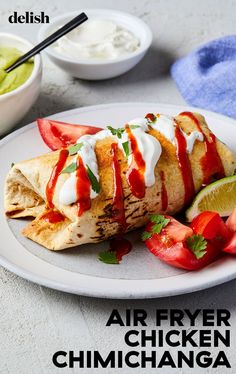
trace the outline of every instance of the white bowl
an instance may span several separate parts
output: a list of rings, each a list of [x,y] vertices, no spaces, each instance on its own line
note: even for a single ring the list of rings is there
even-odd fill
[[[51,60],[59,67],[73,76],[78,78],[92,80],[99,80],[106,79],[118,76],[126,72],[135,66],[144,56],[151,44],[152,40],[152,34],[148,26],[140,19],[127,13],[109,9],[84,9],[74,12],[65,14],[51,19],[50,24],[46,24],[40,29],[39,36],[39,41],[41,41],[61,26],[83,11],[90,17],[96,17],[110,20],[132,32],[140,41],[140,47],[134,52],[129,54],[115,59],[107,60],[75,59],[63,55],[54,50],[52,46],[47,48],[45,51]]]
[[[34,66],[31,74],[29,78],[20,86],[16,89],[7,93],[0,95],[0,115],[1,119],[0,124],[0,136],[12,129],[24,116],[29,110],[33,104],[36,100],[39,94],[42,77],[42,64],[40,55],[34,56]],[[18,49],[24,53],[31,49],[33,46],[31,43],[24,39],[15,35],[1,32],[0,35],[0,46],[13,47]]]

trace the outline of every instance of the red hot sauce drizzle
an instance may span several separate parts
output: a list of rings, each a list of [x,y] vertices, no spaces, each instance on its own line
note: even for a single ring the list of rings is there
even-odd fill
[[[127,173],[127,180],[131,190],[134,196],[140,199],[141,199],[145,196],[145,192],[146,190],[144,178],[145,167],[145,161],[143,160],[141,152],[139,150],[137,141],[131,130],[127,125],[125,129],[127,133],[130,143],[132,153],[132,157],[133,157],[131,165]]]
[[[122,260],[123,256],[128,254],[132,249],[132,243],[127,239],[121,236],[117,236],[117,237],[111,240],[110,242],[110,246],[109,251],[114,252],[116,253],[116,257],[119,263]]]
[[[56,185],[59,175],[63,169],[66,162],[68,156],[68,152],[66,149],[62,149],[59,154],[59,158],[56,164],[53,169],[49,180],[46,187],[46,195],[47,203],[48,207],[52,209],[54,208],[53,199],[55,189]]]
[[[165,183],[165,176],[164,171],[161,171],[160,173],[161,183],[162,181],[161,190],[161,195],[162,211],[165,212],[167,210],[168,206],[168,197],[166,188]]]
[[[110,241],[110,246],[109,251],[115,252],[118,262],[122,261],[123,256],[129,253],[132,249],[132,245],[129,240],[125,239],[122,235],[125,231],[127,227],[126,219],[125,217],[124,200],[122,184],[121,172],[118,157],[118,143],[112,143],[111,148],[112,156],[113,178],[114,189],[113,204],[113,218],[119,225],[119,233],[115,238]]]
[[[185,205],[189,203],[193,197],[195,193],[195,189],[194,185],[192,172],[191,165],[187,152],[187,145],[186,140],[184,136],[181,131],[180,127],[176,124],[175,134],[177,145],[177,156],[184,184],[185,190],[184,203]]]
[[[78,155],[77,160],[76,181],[77,204],[78,206],[78,216],[81,216],[83,213],[91,208],[91,203],[90,192],[91,184],[89,178],[87,174],[87,171],[85,167],[82,159],[80,155]]]
[[[43,215],[39,218],[45,221],[53,224],[58,223],[64,221],[65,217],[58,211],[50,210]]]
[[[122,185],[122,181],[120,167],[118,159],[118,144],[116,143],[112,143],[111,146],[112,157],[113,177],[114,192],[113,201],[113,218],[119,225],[120,232],[124,232],[125,231],[127,227],[125,215],[124,202],[123,190]]]
[[[151,122],[155,122],[156,121],[156,117],[153,113],[149,113],[144,117],[147,119]]]
[[[56,164],[53,169],[49,180],[46,187],[46,202],[47,208],[51,209],[50,210],[41,216],[40,220],[41,219],[51,223],[57,223],[62,221],[66,218],[59,212],[54,210],[53,197],[59,175],[64,167],[69,153],[66,149],[62,149],[59,154],[59,158]]]
[[[201,163],[203,174],[203,185],[206,185],[212,182],[212,178],[214,177],[217,179],[224,178],[225,174],[224,168],[220,157],[217,150],[216,143],[216,138],[214,134],[210,133],[210,141],[203,131],[200,125],[198,120],[194,114],[190,112],[183,112],[179,115],[189,117],[196,125],[198,129],[202,134],[204,139],[205,147],[205,154],[202,158]]]

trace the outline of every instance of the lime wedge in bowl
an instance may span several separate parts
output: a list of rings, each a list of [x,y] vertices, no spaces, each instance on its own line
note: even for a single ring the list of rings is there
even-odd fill
[[[236,205],[236,175],[231,176],[223,178],[207,186],[200,191],[196,196],[192,204],[186,212],[186,217],[188,222],[191,222],[195,216],[204,211],[215,211],[219,213],[221,217],[229,216],[232,212]]]

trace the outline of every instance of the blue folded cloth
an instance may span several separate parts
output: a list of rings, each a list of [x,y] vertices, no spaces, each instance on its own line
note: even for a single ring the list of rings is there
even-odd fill
[[[236,34],[211,41],[195,50],[187,56],[176,61],[171,68],[171,74],[184,98],[189,104],[217,112],[236,118]]]

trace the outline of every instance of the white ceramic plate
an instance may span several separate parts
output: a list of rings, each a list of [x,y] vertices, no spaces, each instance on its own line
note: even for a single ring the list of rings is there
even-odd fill
[[[9,270],[33,282],[56,289],[77,294],[97,297],[116,298],[146,298],[167,296],[186,293],[202,289],[231,280],[236,277],[236,258],[226,257],[198,272],[188,272],[172,268],[162,263],[147,251],[139,239],[139,233],[135,232],[128,235],[134,244],[134,248],[129,255],[125,256],[120,265],[106,265],[97,260],[97,253],[109,247],[107,243],[85,245],[60,252],[51,252],[23,237],[19,232],[25,224],[24,220],[5,220],[3,206],[3,192],[4,180],[12,162],[23,160],[39,155],[48,151],[39,134],[35,122],[7,136],[0,144],[1,171],[0,175],[1,197],[0,195],[1,213],[0,234],[1,239],[0,248],[0,263]],[[82,108],[60,113],[50,117],[58,120],[104,127],[108,124],[119,127],[130,119],[143,115],[148,112],[159,112],[174,115],[185,110],[197,110],[193,108],[155,103],[120,103]],[[236,142],[235,138],[236,122],[224,116],[198,109],[205,116],[210,127],[214,133],[236,153]]]

